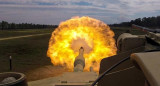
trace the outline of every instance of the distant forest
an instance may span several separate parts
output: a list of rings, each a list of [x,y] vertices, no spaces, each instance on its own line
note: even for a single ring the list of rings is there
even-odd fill
[[[145,18],[147,17],[142,18],[138,18],[134,20],[132,20],[129,22],[123,22],[119,24],[110,24],[110,26],[119,27],[129,27],[133,24],[134,24],[146,27],[159,28],[160,28],[160,16],[156,16],[158,17],[151,17]]]
[[[21,29],[42,29],[51,28],[55,28],[59,26],[57,25],[45,25],[43,24],[44,25],[40,24],[24,23],[17,24],[13,23],[9,23],[5,21],[1,21],[3,22],[0,22],[0,30],[8,30]]]
[[[158,17],[148,17],[148,18],[146,17],[142,18],[138,18],[134,20],[132,20],[128,22],[124,22],[117,24],[111,24],[108,26],[119,27],[131,27],[132,24],[134,24],[146,27],[156,28],[160,28],[160,16],[156,16]],[[40,24],[25,23],[16,24],[14,23],[9,23],[5,21],[1,21],[3,22],[0,22],[0,30],[7,30],[22,29],[39,29],[52,28],[56,28],[59,26],[57,25],[46,25],[42,24],[44,25]]]

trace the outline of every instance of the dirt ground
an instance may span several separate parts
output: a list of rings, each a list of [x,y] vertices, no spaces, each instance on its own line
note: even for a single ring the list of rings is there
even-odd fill
[[[49,65],[47,66],[43,66],[39,68],[32,70],[31,70],[26,73],[27,79],[27,81],[33,81],[46,78],[51,77],[59,76],[59,75],[63,74],[63,73],[68,71],[68,70],[60,66],[57,66]]]

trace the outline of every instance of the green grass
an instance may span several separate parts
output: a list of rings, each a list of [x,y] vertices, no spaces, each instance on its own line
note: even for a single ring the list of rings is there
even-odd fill
[[[46,55],[47,50],[48,48],[48,44],[51,34],[47,34],[49,35],[33,36],[34,37],[20,38],[16,39],[4,40],[0,41],[0,72],[10,71],[9,70],[9,56],[12,56],[13,58],[13,71],[24,72],[28,72],[26,71],[31,70],[37,67],[39,67],[45,65],[51,64],[50,60]],[[1,38],[4,37],[8,37],[19,36],[35,34],[48,33],[52,33],[53,29],[43,29],[41,30],[26,30],[20,31],[22,30],[10,31],[0,31],[0,34]],[[135,29],[128,28],[124,27],[111,27],[111,28],[115,33],[115,39],[117,39],[119,35],[125,32],[130,29],[132,34],[145,34]]]
[[[28,29],[30,30],[25,29],[23,30],[0,30],[0,38],[13,37],[18,36],[31,35],[36,34],[49,33],[53,31],[55,29]]]
[[[9,70],[9,56],[12,56],[13,60],[13,70],[11,71],[23,72],[21,73],[28,74],[26,73],[37,68],[39,68],[46,65],[52,65],[51,61],[50,63],[50,58],[46,56],[47,51],[48,47],[49,40],[51,36],[51,34],[45,34],[47,35],[35,36],[24,38],[13,39],[7,40],[1,40],[0,43],[0,72],[8,72]],[[0,31],[0,38],[10,37],[19,36],[30,35],[37,34],[48,33],[52,33],[53,29],[46,29],[36,30],[32,29],[34,30],[21,30],[11,31],[3,30],[5,31]],[[132,28],[121,27],[122,28],[115,27],[111,27],[111,28],[115,33],[115,39],[117,39],[119,35]],[[131,33],[136,34],[145,34],[135,29],[132,29],[131,32]]]
[[[128,32],[126,31],[130,30],[130,33],[134,35],[144,35],[145,33],[139,30],[129,27],[111,27],[111,30],[114,31],[115,35],[114,39],[115,38],[116,39],[123,33]]]
[[[24,73],[35,68],[39,67],[43,65],[47,65],[51,64],[50,60],[46,55],[47,50],[48,48],[48,44],[51,34],[47,34],[49,35],[35,36],[26,38],[22,38],[7,40],[0,41],[0,72],[4,72],[9,71],[9,56],[12,56],[13,58],[13,71],[23,72]],[[50,33],[52,32],[51,30]],[[36,33],[37,35],[37,32]]]

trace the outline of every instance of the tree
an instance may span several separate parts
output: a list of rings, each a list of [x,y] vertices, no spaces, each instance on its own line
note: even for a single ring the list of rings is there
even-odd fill
[[[2,23],[1,27],[2,25],[2,30],[7,29],[8,29],[8,22],[4,21],[2,21],[1,25]]]
[[[16,29],[16,27],[15,23],[11,23],[11,25],[10,23],[11,29]]]
[[[59,26],[57,25],[51,25],[39,24],[25,23],[16,24],[14,23],[9,23],[5,21],[1,21],[3,22],[0,22],[0,28],[1,30],[8,29],[38,29],[51,28],[56,28]]]
[[[122,27],[127,26],[132,26],[130,25],[134,24],[142,26],[147,27],[160,28],[160,16],[156,16],[158,17],[147,17],[149,18],[143,17],[142,19],[140,18],[134,19],[136,20],[132,20],[129,22],[123,22],[119,24],[113,24],[109,26],[124,26]]]
[[[2,29],[2,23],[0,21],[0,29]]]
[[[160,29],[160,16],[157,16],[157,27],[159,27]]]

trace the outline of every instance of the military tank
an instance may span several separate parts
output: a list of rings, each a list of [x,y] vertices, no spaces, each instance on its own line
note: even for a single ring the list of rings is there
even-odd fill
[[[29,86],[46,86],[44,85],[51,86],[108,86],[156,86],[160,86],[160,68],[159,70],[160,63],[159,65],[160,57],[160,50],[159,52],[160,46],[160,34],[158,30],[154,30],[140,26],[136,25],[132,25],[132,27],[140,30],[146,33],[146,35],[133,35],[129,33],[124,33],[119,36],[117,40],[118,55],[117,53],[117,55],[102,59],[100,64],[99,75],[93,71],[92,72],[92,67],[90,71],[91,72],[83,72],[83,69],[85,65],[85,60],[83,56],[83,47],[80,48],[79,53],[74,63],[74,72],[68,72],[59,77],[29,82]]]
[[[106,58],[101,61],[99,73],[100,76],[99,77],[92,85],[92,86],[96,85],[97,82],[98,84],[98,86],[108,86],[106,85],[113,86],[156,86],[160,86],[160,72],[159,68],[160,64],[159,65],[160,55],[160,35],[159,30],[155,29],[156,30],[132,24],[134,25],[131,26],[136,29],[138,29],[146,33],[144,34],[146,35],[133,35],[129,33],[124,33],[119,36],[117,41],[118,53],[118,54],[109,58]]]
[[[62,75],[57,77],[53,77],[35,81],[28,82],[28,86],[108,86],[156,86],[160,86],[160,67],[159,69],[160,63],[160,34],[159,30],[154,30],[140,26],[136,25],[132,25],[133,28],[140,29],[140,30],[145,32],[147,34],[143,35],[133,35],[130,33],[124,33],[119,36],[116,42],[117,42],[118,53],[117,55],[102,59],[100,65],[99,74],[98,74],[92,70],[94,69],[91,67],[89,72],[84,72],[83,70],[85,66],[85,60],[83,56],[84,49],[82,46],[79,50],[79,54],[76,58],[74,62],[74,71],[72,72],[67,72]]]

